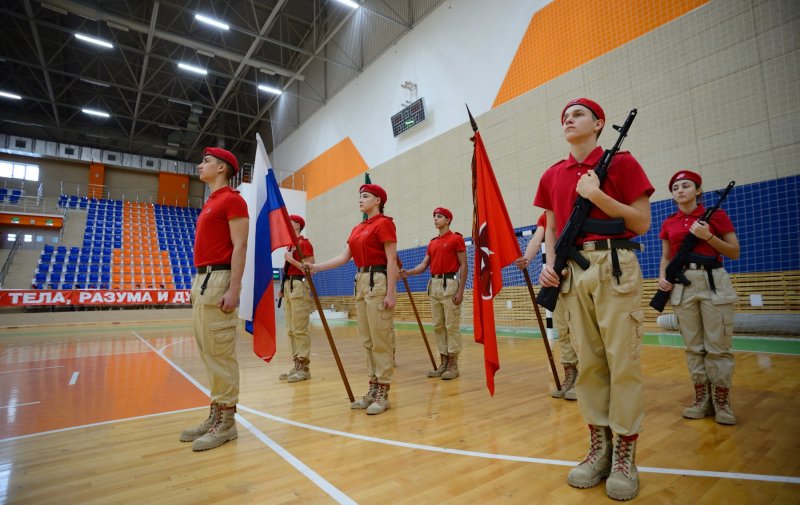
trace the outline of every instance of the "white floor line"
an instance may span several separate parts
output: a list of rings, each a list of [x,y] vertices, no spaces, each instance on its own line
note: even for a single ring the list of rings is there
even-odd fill
[[[345,504],[357,504],[351,499],[345,494],[307,466],[281,446],[275,442],[254,426],[241,415],[237,414],[237,420],[253,435],[329,495],[338,503]],[[178,372],[205,394],[210,395],[209,390],[203,386],[195,379],[148,342],[136,332],[132,331],[133,334],[169,364]]]
[[[79,375],[79,371],[74,371],[76,372],[73,372],[70,380],[68,384],[69,386],[76,384]]]
[[[38,370],[49,369],[58,368],[62,368],[65,366],[63,365],[59,365],[57,366],[53,366],[41,367],[31,368],[12,370],[4,371],[0,371],[0,374],[11,373],[26,371]]]
[[[403,442],[339,431],[286,419],[253,409],[240,404],[238,409],[278,422],[302,428],[339,436],[411,449],[492,459],[554,465],[559,466],[575,466],[579,462],[551,459],[497,454],[446,448]],[[650,467],[639,466],[637,471],[645,473],[652,473],[741,480],[748,480],[800,484],[800,478],[796,477],[730,472],[721,472],[697,470]],[[179,367],[162,355],[176,370],[207,394],[207,390]],[[141,337],[134,332],[143,342],[157,352],[154,348]]]
[[[0,439],[0,443],[11,442],[24,439],[46,435],[66,432],[93,427],[132,421],[173,414],[207,409],[208,407],[204,406],[202,407],[196,407],[172,411],[157,413],[127,418],[111,420],[64,428],[18,436]]]
[[[190,338],[185,338],[178,340],[169,344],[167,344],[158,349],[158,352],[161,353],[167,348],[177,344],[185,341],[189,339]]]
[[[38,404],[42,402],[36,401],[35,402],[19,403],[6,405],[4,406],[0,406],[0,409],[13,408],[19,407],[20,406],[24,406]]]

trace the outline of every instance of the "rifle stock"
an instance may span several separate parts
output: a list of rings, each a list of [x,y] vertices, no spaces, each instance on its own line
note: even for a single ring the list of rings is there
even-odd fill
[[[686,277],[683,272],[688,260],[689,255],[699,242],[699,240],[694,234],[688,234],[675,256],[669,263],[665,269],[665,279],[673,284],[679,283],[685,286],[692,284]],[[714,212],[718,210],[729,193],[735,185],[735,181],[731,181],[722,192],[720,198],[713,207],[708,209],[700,219],[708,224]],[[659,312],[663,311],[670,296],[670,292],[658,290],[648,304]]]
[[[555,257],[553,267],[559,278],[559,286],[563,280],[562,271],[567,265],[567,261],[575,244],[589,213],[594,206],[591,201],[578,195],[575,201],[573,210],[559,237],[555,247]],[[619,150],[637,114],[637,109],[633,108],[630,112],[622,126],[613,126],[619,133],[619,137],[611,149],[606,150],[594,170],[602,185],[613,158]],[[559,293],[559,287],[541,287],[535,302],[551,311],[555,310]]]

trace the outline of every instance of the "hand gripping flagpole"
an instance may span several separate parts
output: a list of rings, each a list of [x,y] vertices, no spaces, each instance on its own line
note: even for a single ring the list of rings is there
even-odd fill
[[[561,389],[561,384],[555,364],[539,308],[528,271],[526,268],[523,272],[529,294],[531,298],[539,328],[545,348],[549,363],[557,389]],[[479,128],[467,105],[468,113],[473,131],[477,132]],[[474,204],[473,228],[476,228],[477,218],[477,205]],[[473,178],[476,176],[473,173]],[[472,196],[475,200],[475,195]],[[473,187],[475,185],[473,181]]]
[[[328,324],[310,273],[306,271],[306,278],[309,284],[310,290],[316,306],[337,366],[347,392],[351,404],[355,399],[350,386]],[[302,251],[300,247],[298,239],[293,228],[291,234],[294,247],[298,254],[302,263],[304,259]],[[291,222],[286,207],[281,207],[281,212],[287,224]]]
[[[437,366],[433,355],[422,323],[411,292],[407,279],[401,277],[406,291],[408,295],[410,302],[422,336],[424,342],[434,370],[436,370]],[[402,269],[402,263],[399,257],[397,257],[397,264],[399,269]]]

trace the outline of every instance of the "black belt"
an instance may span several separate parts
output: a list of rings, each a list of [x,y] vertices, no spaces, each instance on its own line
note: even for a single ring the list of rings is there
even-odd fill
[[[387,272],[387,265],[374,265],[372,266],[358,267],[357,272],[360,273],[370,273],[369,282],[370,286],[370,290],[372,290],[374,286],[374,279],[373,277],[374,273],[383,273],[385,276]]]
[[[705,270],[707,275],[710,290],[716,294],[716,287],[712,272],[713,269],[721,268],[724,265],[713,256],[707,256],[694,253],[690,253],[687,258],[691,261],[684,266],[684,270],[690,269],[691,270]]]
[[[456,274],[454,271],[453,273],[433,274],[430,276],[433,278],[439,278],[443,279],[443,289],[447,289],[447,279],[455,279]]]
[[[624,249],[643,250],[642,244],[625,239],[602,239],[604,240],[586,241],[579,248],[584,251],[597,251],[610,250],[612,262],[612,274],[616,279],[619,285],[619,279],[622,273],[617,252],[618,249]],[[578,260],[579,265],[585,270],[588,266],[588,261],[583,258],[583,263]],[[575,255],[582,257],[576,250]]]
[[[642,244],[625,239],[603,239],[605,240],[585,241],[580,248],[584,251],[595,251],[619,249],[627,249],[642,250]]]
[[[211,273],[215,271],[231,271],[231,264],[219,264],[217,265],[209,265],[201,266],[197,267],[198,274],[201,273],[206,272],[206,275],[201,286],[201,295],[203,295],[207,285]]]
[[[723,268],[723,264],[720,262],[715,262],[717,263],[709,264],[689,263],[684,266],[684,270],[701,270],[712,269]]]
[[[294,280],[304,281],[305,277],[304,275],[286,275],[284,278],[284,282],[289,279],[290,287],[290,291],[293,291],[293,284]]]

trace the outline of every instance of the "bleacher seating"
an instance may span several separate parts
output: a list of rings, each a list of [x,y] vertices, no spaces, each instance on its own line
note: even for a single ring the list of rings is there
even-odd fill
[[[193,265],[193,246],[196,220],[200,209],[195,209],[61,195],[58,205],[74,209],[86,208],[87,220],[81,246],[45,246],[32,281],[33,286],[38,289],[145,289],[150,288],[173,289],[189,289],[195,269]]]

